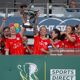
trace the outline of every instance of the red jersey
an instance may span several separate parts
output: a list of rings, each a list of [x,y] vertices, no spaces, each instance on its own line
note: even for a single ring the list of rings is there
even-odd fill
[[[0,38],[0,54],[2,54],[1,47],[2,38]]]
[[[6,38],[6,42],[5,49],[9,49],[11,55],[24,55],[25,53],[25,49],[22,42],[22,38],[21,38],[20,34],[17,34],[15,39],[9,39],[11,38],[7,39]]]
[[[63,48],[64,44],[61,40],[59,40],[53,43],[53,45],[57,48]]]
[[[2,38],[0,38],[0,48],[1,46]]]
[[[80,48],[80,36],[76,35],[76,41],[75,48]]]
[[[64,42],[64,48],[75,48],[76,39],[76,35],[72,34],[71,37],[74,38],[75,42],[71,42],[70,40],[66,38],[63,42]]]
[[[2,53],[4,56],[5,52],[5,47],[6,39],[8,38],[2,38],[2,43],[1,41],[2,47]]]
[[[50,39],[43,39],[39,36],[35,36],[37,37],[34,37],[34,52],[33,50],[34,53],[33,54],[41,55],[42,54],[46,54],[40,50],[43,49],[47,51],[48,51],[48,46],[50,43]]]

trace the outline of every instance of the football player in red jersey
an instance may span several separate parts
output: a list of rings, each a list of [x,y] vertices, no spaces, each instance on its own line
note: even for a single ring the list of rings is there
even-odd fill
[[[53,31],[51,33],[52,47],[55,48],[63,48],[64,44],[60,39],[60,31],[57,29],[53,29]]]
[[[75,31],[77,32],[76,37],[76,41],[75,48],[79,48],[80,50],[80,24],[76,26],[77,30]]]
[[[4,56],[5,52],[5,47],[6,39],[10,37],[10,31],[9,27],[4,27],[3,29],[2,42],[1,41],[2,49],[2,53]]]
[[[26,29],[22,27],[21,31],[17,34],[16,35],[16,30],[14,26],[14,23],[12,23],[9,25],[10,29],[10,33],[11,37],[10,37],[6,40],[6,44],[5,48],[6,52],[6,56],[7,54],[8,56],[10,51],[10,55],[24,55],[25,53],[23,44],[22,39],[23,34],[25,30]]]
[[[47,33],[47,28],[43,25],[44,26],[40,27],[40,31],[39,32],[37,28],[38,18],[38,12],[37,12],[35,17],[35,21],[33,22],[35,22],[34,27],[34,45],[33,54],[36,55],[41,55],[48,54],[48,46],[50,43],[50,39],[46,37]]]
[[[0,32],[0,54],[2,54],[2,48],[1,44],[2,40],[2,36]]]
[[[14,24],[10,24],[9,27],[10,27],[10,31],[11,37],[6,40],[6,48],[5,46],[6,55],[8,55],[10,51],[11,56],[12,55],[24,55],[25,53],[25,51],[22,38],[23,36],[23,34],[26,29],[27,28],[23,25],[23,27],[21,27],[21,30],[17,35],[16,30],[14,26],[16,26]],[[23,24],[26,24],[25,23],[27,18],[27,14],[24,18],[24,10],[26,9],[24,9],[22,13],[21,11],[20,14]],[[23,8],[26,8],[27,11],[27,6],[28,5],[22,5],[22,9]],[[26,18],[26,19],[25,20],[25,18]]]
[[[9,27],[5,26],[5,23],[7,18],[4,17],[2,20],[2,24],[0,28],[0,30],[2,37],[1,44],[0,42],[1,48],[1,53],[4,54],[5,54],[5,44],[6,40],[10,35],[10,34],[9,30],[10,32]]]
[[[76,36],[74,32],[75,32],[75,27],[69,25],[68,27],[67,25],[65,32],[61,32],[61,35],[65,35],[65,37],[63,41],[64,43],[64,48],[70,48],[68,49],[72,48],[70,49],[75,48]]]
[[[52,48],[49,49],[51,55],[61,55],[64,54],[60,51],[63,49],[64,44],[60,39],[60,31],[57,29],[53,29],[51,33],[51,40]]]
[[[48,53],[48,47],[50,43],[50,39],[46,37],[47,31],[46,27],[44,26],[43,25],[40,29],[40,32],[36,33],[34,36],[34,54],[39,55],[43,55]]]

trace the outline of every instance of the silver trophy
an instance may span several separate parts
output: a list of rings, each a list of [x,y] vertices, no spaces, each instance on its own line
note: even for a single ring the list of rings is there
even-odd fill
[[[23,12],[25,13],[23,14],[25,23],[24,24],[25,27],[28,28],[33,28],[33,24],[35,24],[35,17],[37,13],[37,11],[29,10]],[[33,18],[33,21],[31,25],[30,20],[32,20]]]

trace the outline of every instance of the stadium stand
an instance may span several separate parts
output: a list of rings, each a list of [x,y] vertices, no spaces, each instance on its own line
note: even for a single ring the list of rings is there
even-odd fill
[[[47,0],[33,0],[34,3],[46,3],[50,1]]]
[[[13,9],[14,5],[14,0],[5,0],[7,1],[3,0],[0,0],[0,8],[4,8],[8,7],[11,8],[12,7]]]

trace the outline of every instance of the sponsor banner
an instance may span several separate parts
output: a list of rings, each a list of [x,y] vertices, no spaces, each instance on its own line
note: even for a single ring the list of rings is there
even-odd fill
[[[78,56],[70,57],[72,56],[31,56],[25,55],[27,56],[0,56],[0,79],[3,80],[80,80],[80,57]]]
[[[52,29],[56,27],[57,28],[62,31],[64,31],[66,27],[66,25],[70,25],[74,26],[78,24],[80,24],[80,19],[78,18],[59,18],[49,17],[51,18],[43,17],[39,17],[38,22],[38,27],[41,27],[39,26],[45,25],[50,32]],[[6,26],[10,25],[8,24],[14,22],[16,23],[19,23],[21,27],[22,23],[22,21],[20,17],[8,17],[8,18],[6,22]],[[33,28],[29,28],[31,29],[27,28],[26,31],[27,29],[26,34],[31,35],[33,35]],[[1,26],[2,17],[0,17],[0,24]],[[32,23],[33,20],[29,21]]]
[[[74,69],[51,69],[50,72],[50,80],[76,80],[76,70]]]

